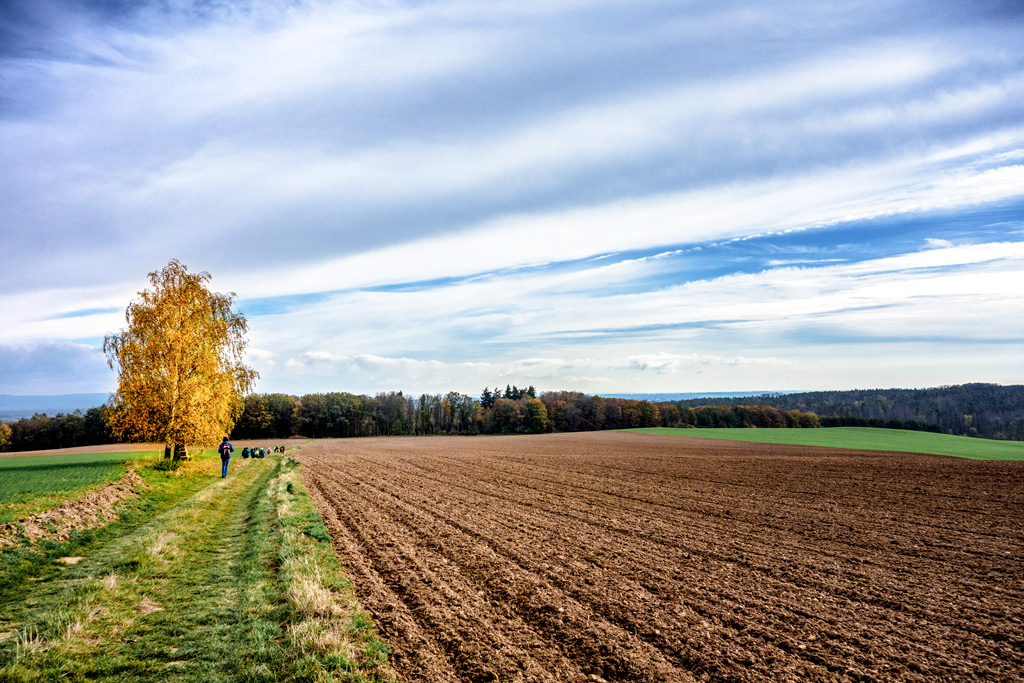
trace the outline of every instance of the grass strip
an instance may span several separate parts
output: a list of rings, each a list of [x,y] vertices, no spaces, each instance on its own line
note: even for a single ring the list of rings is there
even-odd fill
[[[387,649],[358,605],[309,498],[301,488],[294,461],[284,456],[232,461],[229,478],[219,479],[219,462],[211,453],[189,467],[204,469],[178,478],[182,485],[179,500],[134,526],[127,525],[79,549],[83,556],[73,565],[54,562],[36,568],[34,579],[17,584],[21,597],[0,607],[0,681],[88,680],[177,681],[293,681],[320,680],[371,681],[391,680]],[[203,481],[203,485],[190,491],[184,482]]]
[[[654,434],[751,442],[797,445],[930,454],[981,460],[1024,461],[1024,442],[993,440],[906,430],[852,427],[836,427],[817,429],[748,428],[694,429],[666,428],[644,428],[624,430]]]

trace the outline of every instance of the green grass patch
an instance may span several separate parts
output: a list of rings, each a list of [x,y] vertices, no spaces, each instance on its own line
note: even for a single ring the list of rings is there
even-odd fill
[[[1024,442],[991,440],[915,431],[852,427],[837,427],[817,429],[750,429],[736,428],[708,429],[644,428],[627,431],[688,437],[707,438],[762,443],[785,444],[942,455],[981,460],[1024,461]]]
[[[154,488],[144,493],[122,520],[79,540],[78,544],[58,544],[32,550],[37,560],[20,569],[21,577],[1,585],[5,569],[0,566],[0,681],[88,680],[97,679],[145,681],[391,681],[387,646],[376,637],[372,622],[359,607],[350,584],[342,572],[322,522],[304,490],[294,461],[277,455],[252,461],[233,457],[228,478],[220,479],[220,459],[209,451],[172,473],[147,467],[139,472]],[[27,556],[29,548],[0,552],[0,559]],[[81,556],[73,565],[55,560],[65,555]],[[8,576],[15,569],[13,561],[7,563]]]
[[[156,515],[207,485],[220,475],[220,463],[208,457],[205,462],[191,462],[179,472],[168,473],[159,471],[150,465],[135,470],[149,487],[142,496],[126,499],[118,507],[118,520],[99,528],[72,532],[69,540],[65,542],[43,540],[35,544],[25,544],[0,550],[0,645],[3,641],[3,623],[7,611],[17,606],[36,582],[43,582],[67,566],[54,561],[62,557],[85,555],[147,523]]]
[[[124,475],[129,464],[141,464],[154,458],[154,452],[119,452],[115,453],[101,453],[46,455],[0,458],[0,524],[16,520],[55,506],[66,500],[79,497],[85,492],[116,480]]]

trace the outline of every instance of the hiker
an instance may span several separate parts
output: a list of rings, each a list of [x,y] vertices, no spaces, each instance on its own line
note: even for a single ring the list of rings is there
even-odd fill
[[[228,468],[231,455],[234,449],[232,445],[225,436],[218,449],[222,462],[222,478],[227,477]]]
[[[248,447],[244,447],[242,451],[242,458],[247,460],[250,456],[250,452]]]

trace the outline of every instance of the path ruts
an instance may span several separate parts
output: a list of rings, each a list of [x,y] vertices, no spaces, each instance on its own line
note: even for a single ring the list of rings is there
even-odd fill
[[[85,556],[32,587],[24,602],[24,610],[45,620],[48,614],[77,614],[64,643],[43,653],[68,648],[74,663],[74,677],[58,663],[39,664],[49,672],[39,680],[84,679],[147,681],[236,681],[273,680],[274,665],[283,659],[281,631],[274,614],[253,614],[252,605],[272,602],[273,596],[259,594],[274,585],[272,560],[262,541],[272,516],[258,513],[277,460],[246,460],[234,458],[228,478],[216,480],[144,522],[87,549]],[[2,680],[36,680],[27,669],[4,670],[16,677]],[[23,616],[16,610],[12,615],[20,627]],[[220,474],[220,463],[210,464]]]
[[[315,442],[302,448],[303,474],[362,602],[395,652],[395,666],[405,681],[663,681],[1024,680],[1024,463],[994,463],[905,454],[855,452],[620,433],[590,433],[531,437],[359,439]]]

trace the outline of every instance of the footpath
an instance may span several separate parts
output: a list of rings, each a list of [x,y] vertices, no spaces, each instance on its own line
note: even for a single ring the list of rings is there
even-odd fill
[[[0,570],[8,573],[0,595],[0,681],[100,680],[121,681],[393,681],[388,659],[389,649],[377,638],[371,621],[359,606],[340,567],[323,524],[301,485],[297,462],[286,454],[260,459],[233,458],[228,478],[219,478],[219,462],[200,463],[179,477],[181,484],[147,512],[145,503],[85,543],[66,544],[72,555],[59,557],[55,543],[47,548],[49,562],[39,562],[39,553],[22,548],[23,566],[19,570],[18,557],[8,554]]]

